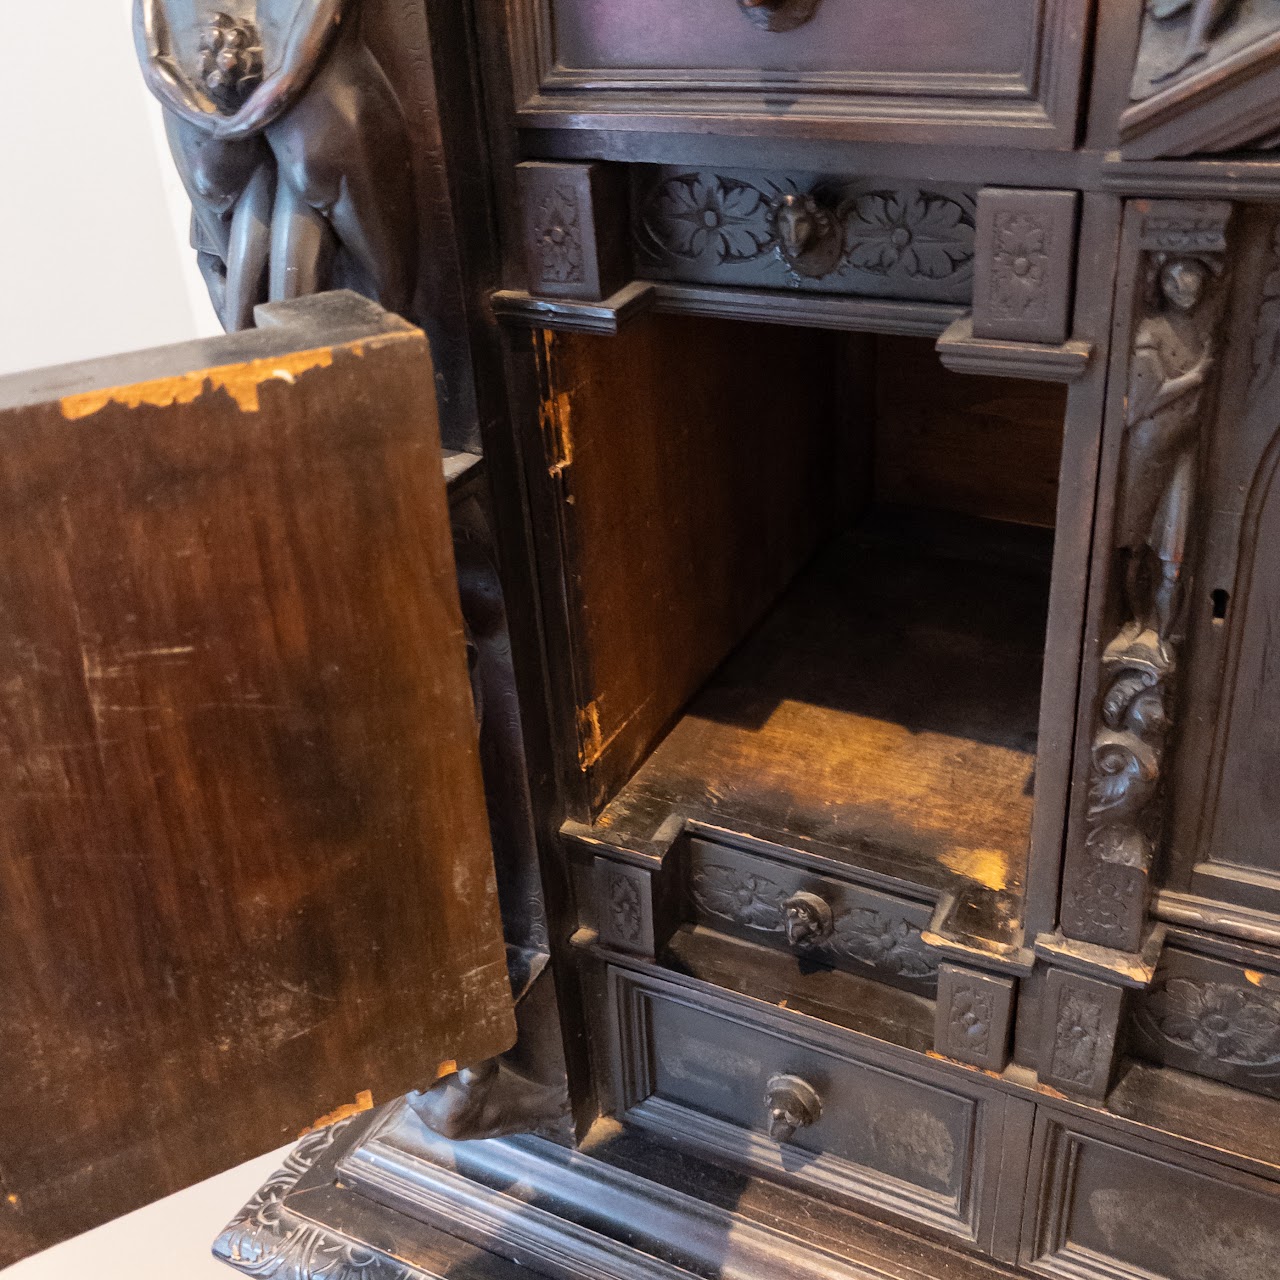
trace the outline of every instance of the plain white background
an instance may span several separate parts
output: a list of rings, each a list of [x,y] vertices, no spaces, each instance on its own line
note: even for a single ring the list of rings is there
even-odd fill
[[[158,107],[144,87],[133,53],[130,0],[34,0],[28,4],[4,3],[5,68],[0,84],[0,374],[178,341],[219,331],[188,244],[189,205],[169,161]]]
[[[131,0],[37,0],[4,4],[5,70],[0,79],[0,341],[0,374],[169,343],[220,332],[188,243],[189,205],[171,166],[159,111],[143,85],[132,50]],[[236,1273],[211,1259],[209,1245],[227,1221],[281,1162],[284,1152],[276,1152],[3,1271],[6,1280],[230,1280]]]

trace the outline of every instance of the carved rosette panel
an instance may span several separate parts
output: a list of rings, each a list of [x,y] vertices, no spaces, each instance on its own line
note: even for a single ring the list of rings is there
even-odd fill
[[[975,337],[1050,344],[1060,344],[1069,337],[1072,287],[1074,278],[1078,197],[1076,192],[986,188],[978,194],[973,329]]]
[[[600,856],[595,862],[594,879],[597,925],[601,941],[606,945],[635,954],[653,955],[655,946],[652,895],[652,879],[646,871],[619,863]]]
[[[973,192],[946,184],[933,188],[812,176],[655,169],[639,180],[632,214],[639,273],[650,278],[733,284],[786,285],[821,291],[947,301],[968,301],[972,286],[975,204]]]
[[[287,1207],[286,1197],[310,1169],[332,1146],[341,1133],[360,1117],[356,1117],[307,1136],[291,1151],[283,1166],[248,1203],[214,1242],[214,1256],[245,1273],[266,1280],[428,1280],[428,1274],[299,1217]]]
[[[614,933],[634,945],[640,943],[642,928],[641,901],[640,893],[635,883],[624,875],[615,872],[609,876],[607,903]]]
[[[894,976],[917,979],[936,978],[939,963],[922,940],[921,931],[902,918],[895,919],[868,907],[857,907],[835,914],[830,934],[818,941],[796,943],[796,949],[813,955],[843,958]],[[786,903],[792,891],[767,878],[729,865],[702,864],[692,876],[692,890],[695,907],[702,915],[723,919],[743,929],[786,936]]]
[[[1226,286],[1226,238],[1230,205],[1177,203],[1132,208],[1130,229],[1138,304],[1131,331],[1111,571],[1108,639],[1102,654],[1081,828],[1068,860],[1061,913],[1062,930],[1068,937],[1130,952],[1139,951],[1146,926],[1151,869],[1162,834],[1178,654],[1182,641],[1202,435],[1211,406],[1208,391],[1217,348]]]

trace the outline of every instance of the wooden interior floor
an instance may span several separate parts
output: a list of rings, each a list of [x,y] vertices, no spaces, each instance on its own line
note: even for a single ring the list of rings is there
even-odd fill
[[[979,885],[1003,898],[1007,908],[1020,903],[1029,839],[1048,580],[1039,555],[993,562],[926,545],[909,545],[855,533],[840,537],[817,557],[756,630],[700,693],[646,762],[597,819],[592,833],[606,842],[637,849],[672,814],[801,850],[806,849],[932,890]]]

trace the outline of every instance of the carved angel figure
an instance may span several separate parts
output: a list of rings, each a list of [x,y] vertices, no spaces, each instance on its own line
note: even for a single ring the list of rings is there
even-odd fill
[[[1125,590],[1131,623],[1137,632],[1154,631],[1163,649],[1175,622],[1196,474],[1199,412],[1203,388],[1213,364],[1210,352],[1211,325],[1200,312],[1211,269],[1199,258],[1157,258],[1153,287],[1155,311],[1142,320],[1136,335],[1128,388],[1123,482],[1115,544],[1127,554]]]
[[[215,307],[226,329],[249,328],[258,301],[291,299],[329,287],[353,287],[392,310],[403,311],[411,302],[415,272],[416,226],[406,123],[394,90],[361,36],[357,0],[221,0],[223,9],[205,8],[201,0],[134,0],[135,41],[146,81],[163,105],[171,151],[193,205],[193,238]]]

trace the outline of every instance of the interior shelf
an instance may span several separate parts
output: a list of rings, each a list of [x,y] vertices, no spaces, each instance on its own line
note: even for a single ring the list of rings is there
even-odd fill
[[[925,535],[919,520],[887,519],[828,543],[758,627],[702,689],[644,764],[596,819],[595,836],[631,848],[663,811],[750,837],[823,855],[935,891],[977,885],[1004,898],[1007,909],[1020,905],[1029,842],[1051,535],[1041,530],[999,530],[984,522],[953,522],[943,536]]]

